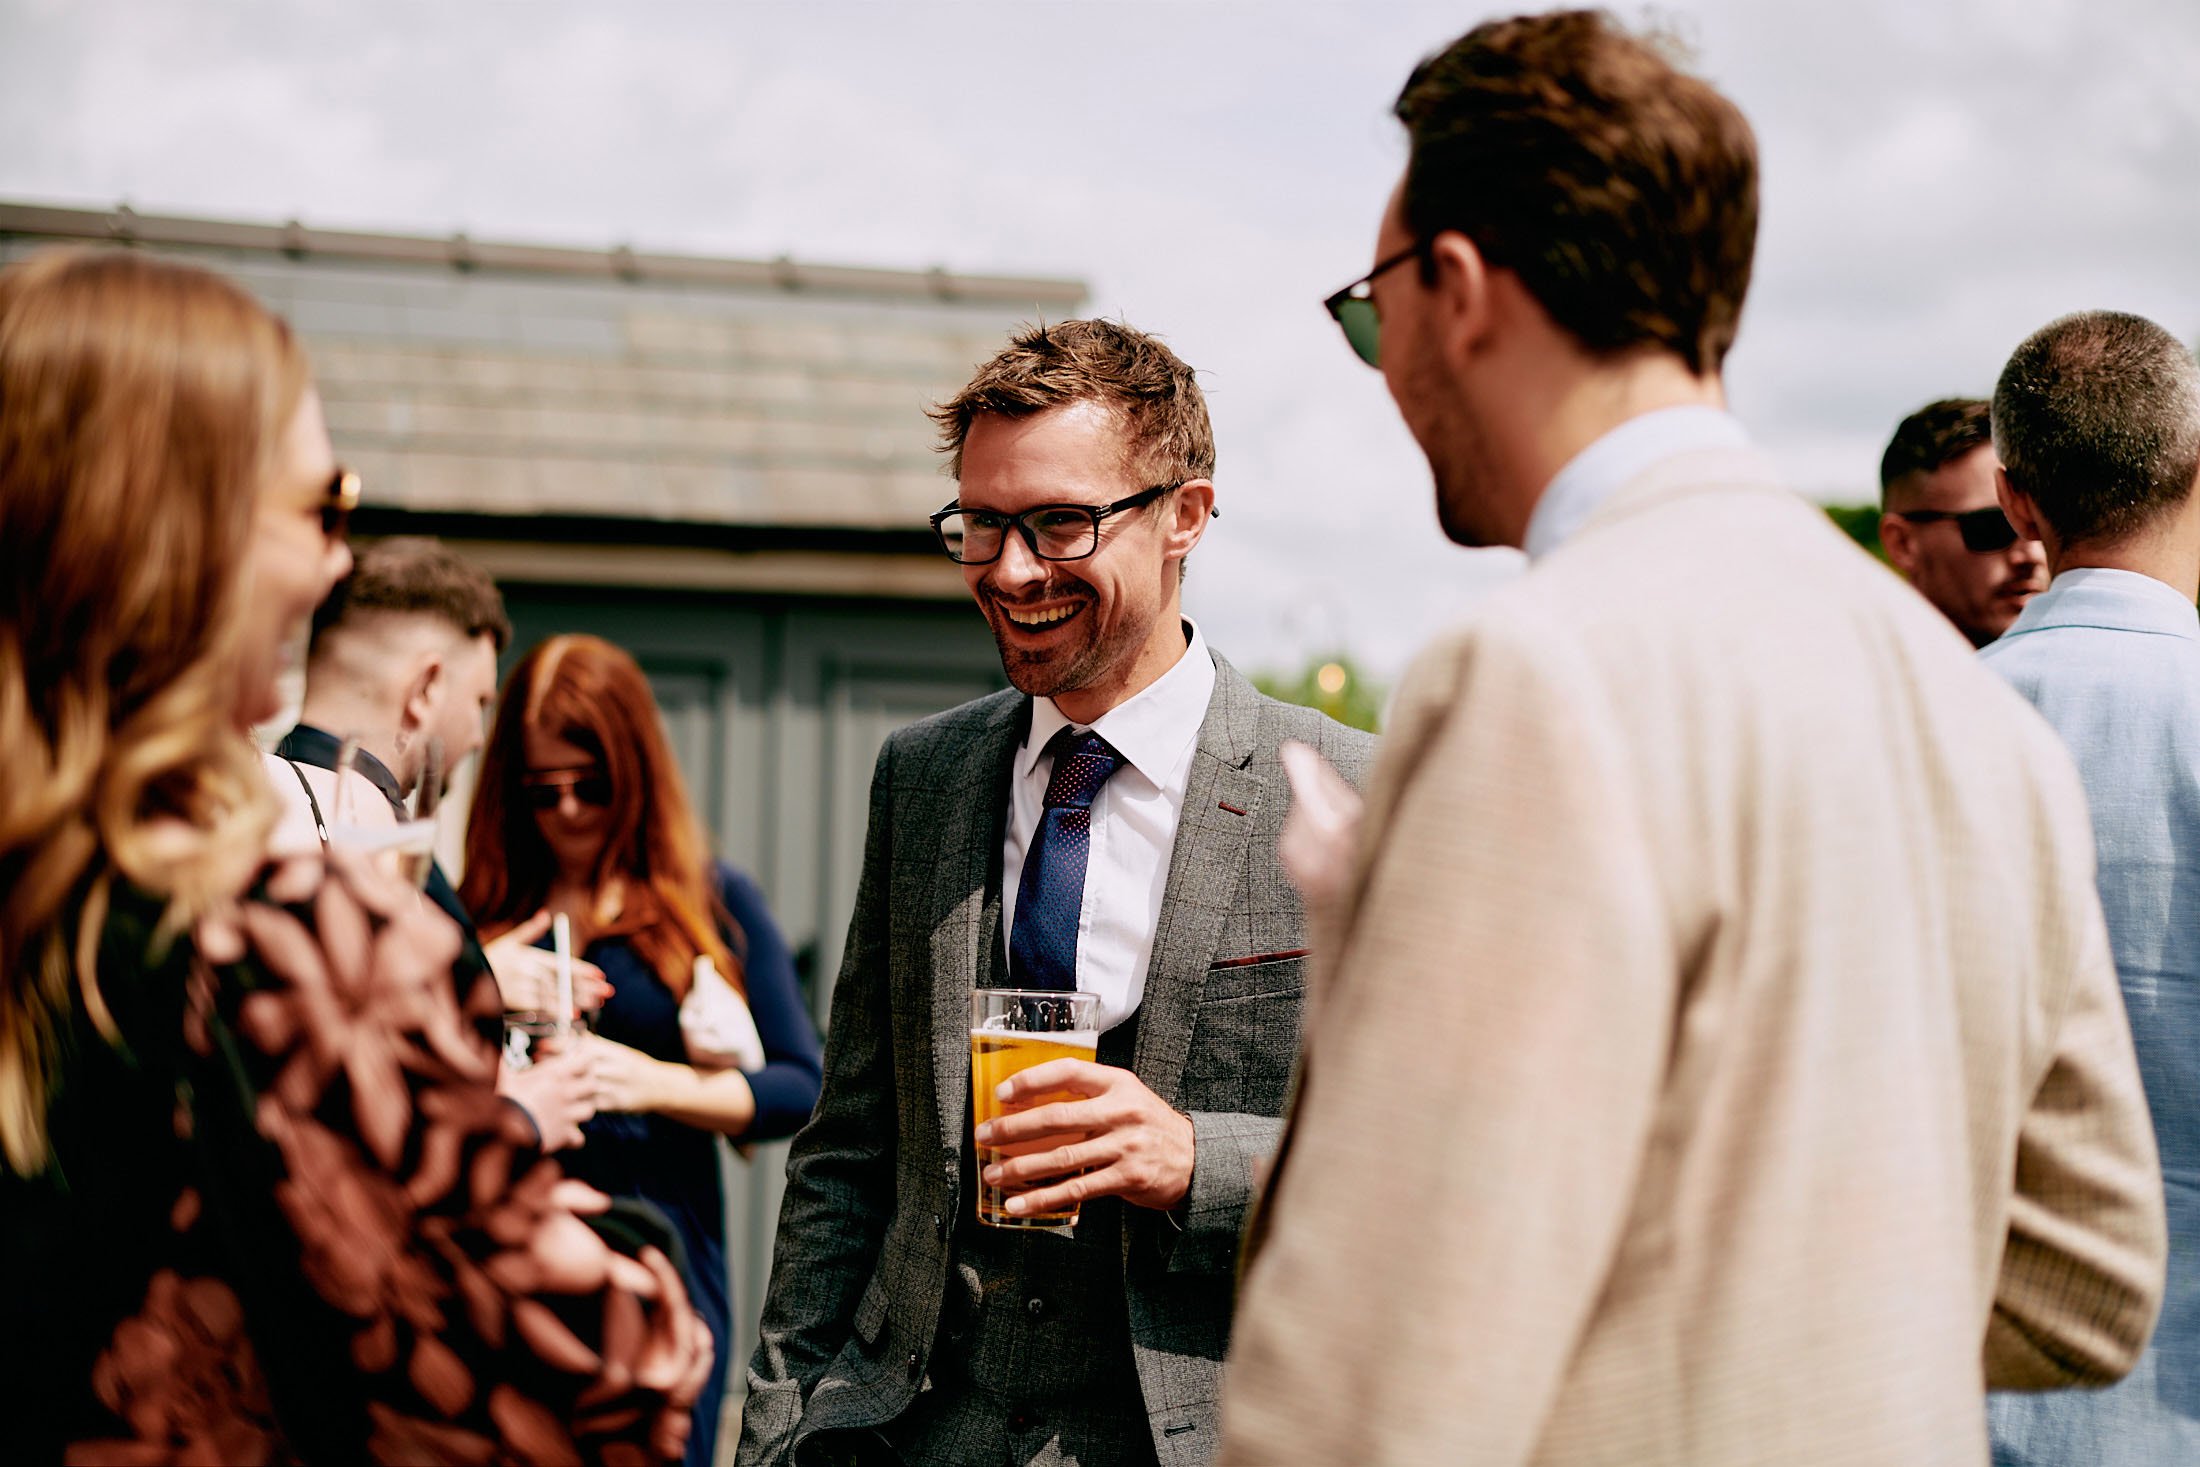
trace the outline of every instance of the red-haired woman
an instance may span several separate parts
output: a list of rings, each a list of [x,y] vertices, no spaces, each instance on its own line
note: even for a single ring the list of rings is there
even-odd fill
[[[468,830],[462,900],[488,940],[547,909],[570,919],[576,945],[612,982],[613,994],[594,1019],[599,1114],[584,1127],[584,1146],[563,1156],[567,1171],[617,1196],[642,1197],[665,1211],[687,1246],[691,1293],[720,1346],[689,1438],[689,1463],[712,1462],[731,1342],[716,1134],[755,1142],[792,1134],[809,1116],[821,1087],[820,1043],[800,999],[788,951],[753,881],[712,858],[679,776],[647,679],[630,655],[598,637],[564,634],[527,652],[506,682],[487,744]],[[764,1054],[759,1067],[700,1069],[688,1063],[679,1017],[699,958],[705,958],[745,996]]]

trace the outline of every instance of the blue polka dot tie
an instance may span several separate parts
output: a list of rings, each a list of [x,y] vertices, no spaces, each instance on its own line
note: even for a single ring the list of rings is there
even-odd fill
[[[1012,984],[1023,989],[1076,989],[1076,956],[1091,838],[1091,805],[1103,785],[1123,764],[1122,756],[1097,734],[1064,727],[1047,744],[1055,759],[1043,802],[1044,807],[1022,867],[1011,932],[1010,971]]]

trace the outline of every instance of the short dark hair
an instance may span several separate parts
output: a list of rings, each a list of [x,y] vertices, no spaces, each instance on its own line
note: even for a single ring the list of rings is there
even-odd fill
[[[427,537],[391,537],[357,548],[352,572],[317,609],[313,618],[312,645],[318,648],[324,635],[358,617],[374,613],[427,615],[446,622],[467,639],[487,635],[500,655],[509,643],[513,632],[500,594],[492,577],[438,540]]]
[[[1959,397],[1937,400],[1904,417],[1883,453],[1880,470],[1883,509],[1891,506],[1895,485],[1915,475],[1928,475],[1979,448],[1991,446],[1990,403],[1984,399]]]
[[[1758,207],[1756,142],[1739,110],[1707,82],[1678,70],[1659,49],[1599,11],[1577,10],[1486,22],[1416,68],[1395,104],[1412,146],[1403,187],[1403,222],[1423,244],[1447,230],[1466,234],[1491,265],[1514,272],[1552,318],[1592,352],[1609,355],[1648,344],[1672,352],[1699,374],[1718,370],[1735,337],[1751,273]]]
[[[1213,476],[1216,451],[1206,403],[1193,370],[1158,338],[1120,322],[1092,319],[1024,327],[957,394],[929,410],[940,431],[939,450],[950,455],[949,473],[960,479],[963,447],[971,424],[981,412],[1019,419],[1078,401],[1098,402],[1121,414],[1128,428],[1128,468],[1157,485]]]
[[[2135,532],[2188,497],[2200,472],[2200,370],[2191,351],[2162,327],[2142,317],[2110,311],[2089,311],[2060,318],[2021,343],[2003,369],[1992,399],[1992,437],[2010,484],[2031,498],[2063,544],[2114,541]]]

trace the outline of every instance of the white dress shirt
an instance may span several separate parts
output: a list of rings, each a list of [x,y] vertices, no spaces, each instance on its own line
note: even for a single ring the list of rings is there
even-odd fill
[[[1680,453],[1708,449],[1747,447],[1749,438],[1739,421],[1723,410],[1697,404],[1656,410],[1636,417],[1606,432],[1568,461],[1542,493],[1524,535],[1523,549],[1531,561],[1551,552],[1567,539],[1618,489],[1659,462]]]
[[[1100,995],[1098,1027],[1108,1030],[1135,1011],[1140,1004],[1196,743],[1215,686],[1216,670],[1197,626],[1185,617],[1188,644],[1182,657],[1163,676],[1090,724],[1125,760],[1092,802],[1089,852],[1076,955],[1076,987]],[[1002,940],[1009,941],[1024,860],[1039,821],[1054,761],[1045,746],[1070,721],[1049,698],[1034,698],[1030,732],[1015,759],[1003,852]]]

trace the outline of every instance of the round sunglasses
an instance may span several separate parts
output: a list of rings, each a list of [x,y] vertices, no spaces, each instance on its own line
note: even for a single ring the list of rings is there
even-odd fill
[[[533,811],[546,812],[556,808],[568,790],[581,805],[597,808],[607,807],[612,801],[614,791],[608,776],[600,768],[554,770],[527,773],[522,779],[522,798]]]

